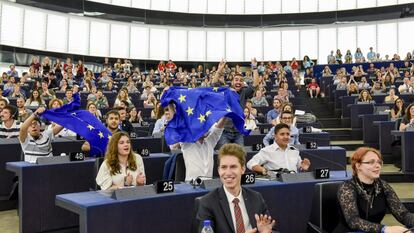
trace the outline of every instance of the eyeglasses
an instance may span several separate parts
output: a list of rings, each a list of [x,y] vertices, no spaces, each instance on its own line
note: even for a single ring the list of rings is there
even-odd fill
[[[360,163],[364,164],[368,164],[372,166],[376,164],[376,163],[380,165],[381,166],[383,166],[383,161],[381,160],[370,160],[368,161],[361,161]]]
[[[286,119],[284,120],[293,119],[290,117],[283,117],[280,119]]]

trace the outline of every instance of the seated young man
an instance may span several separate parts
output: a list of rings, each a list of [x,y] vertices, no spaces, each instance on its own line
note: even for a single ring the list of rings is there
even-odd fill
[[[267,146],[262,149],[247,163],[247,167],[251,170],[264,175],[267,175],[269,170],[274,170],[285,169],[296,172],[303,171],[307,171],[310,165],[310,161],[306,158],[302,160],[297,149],[289,145],[290,135],[290,128],[287,124],[281,123],[274,127],[274,132],[275,142],[271,145]]]
[[[18,122],[17,117],[18,112],[17,108],[8,105],[0,112],[1,120],[2,121],[0,125],[0,138],[14,138],[19,136],[20,126],[20,122]]]
[[[212,191],[201,198],[199,207],[196,216],[199,228],[198,232],[201,232],[204,220],[210,220],[214,232],[227,233],[241,232],[252,233],[256,232],[265,233],[270,233],[275,225],[275,220],[269,215],[267,206],[261,194],[250,189],[241,187],[241,176],[245,171],[245,159],[246,153],[242,147],[237,144],[227,144],[222,146],[219,152],[218,163],[218,171],[223,186]]]

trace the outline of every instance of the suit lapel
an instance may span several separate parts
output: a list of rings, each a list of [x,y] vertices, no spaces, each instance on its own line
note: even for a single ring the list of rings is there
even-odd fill
[[[218,189],[219,194],[219,198],[220,206],[226,218],[228,224],[233,233],[234,232],[235,232],[234,226],[232,218],[229,204],[223,187],[222,187]]]
[[[245,189],[243,187],[242,189],[242,193],[245,205],[248,215],[250,223],[250,224],[254,229],[256,226],[256,220],[254,214],[255,216],[255,211],[253,203],[252,204],[250,199],[249,201],[249,196]]]

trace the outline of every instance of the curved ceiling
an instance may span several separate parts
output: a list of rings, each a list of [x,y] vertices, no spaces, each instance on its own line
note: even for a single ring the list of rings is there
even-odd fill
[[[51,10],[67,13],[72,13],[85,16],[127,22],[158,25],[187,26],[200,27],[261,27],[313,25],[328,24],[347,21],[371,21],[391,19],[397,19],[401,17],[403,11],[407,8],[414,9],[414,5],[413,0],[168,0],[120,0],[98,0],[100,2],[79,0],[64,1],[46,0],[17,0],[18,3]],[[201,6],[206,3],[205,7],[196,13],[186,13],[169,11],[173,10],[178,1],[191,1],[187,6],[188,12],[190,12],[192,2],[199,2]],[[244,14],[250,2],[261,2],[261,8],[263,13],[257,14]],[[236,11],[232,8],[227,9],[230,2],[236,3],[239,1],[243,1],[243,14],[226,14],[228,10],[233,9],[231,12],[241,12],[240,9]],[[225,3],[223,13],[223,6],[215,8],[214,12],[222,14],[211,14],[210,1],[216,3],[220,2]],[[297,8],[289,8],[283,7],[288,2]],[[278,3],[279,4],[268,5],[269,1]],[[145,9],[145,4],[149,4],[149,9]],[[109,7],[107,3],[117,4]],[[309,12],[313,10],[312,9],[320,12]],[[308,6],[306,11],[304,5]],[[357,7],[358,9],[348,9]],[[363,7],[375,6],[370,8]],[[293,13],[298,11],[302,13]],[[281,12],[290,12],[285,14]],[[315,2],[317,6],[315,9]]]

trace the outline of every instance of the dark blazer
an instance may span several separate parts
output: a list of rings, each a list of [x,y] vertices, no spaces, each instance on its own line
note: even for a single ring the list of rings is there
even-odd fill
[[[235,231],[230,209],[226,194],[223,187],[221,187],[212,191],[201,198],[199,204],[198,210],[196,216],[196,220],[198,227],[198,232],[201,232],[203,225],[204,220],[211,220],[214,232],[225,233],[234,233]],[[267,206],[261,194],[257,192],[247,188],[242,188],[242,193],[247,212],[248,212],[250,223],[253,229],[256,227],[256,223],[255,214],[269,214],[268,211]]]

